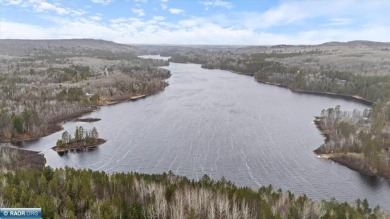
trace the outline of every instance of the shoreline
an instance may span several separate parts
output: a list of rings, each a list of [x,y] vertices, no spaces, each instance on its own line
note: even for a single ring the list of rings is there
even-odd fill
[[[378,171],[369,166],[363,159],[357,160],[349,155],[341,154],[325,153],[321,152],[321,146],[312,151],[318,158],[322,158],[331,160],[337,163],[350,169],[365,175],[370,176],[374,176],[383,177],[386,179],[390,179],[390,174],[378,174]],[[257,82],[265,84],[279,87],[289,89],[292,93],[312,95],[323,96],[334,98],[340,98],[346,100],[354,101],[362,104],[367,106],[371,106],[375,103],[356,95],[347,95],[328,92],[309,91],[293,89],[286,85],[261,80],[254,78]],[[325,138],[323,146],[330,140],[330,136],[325,129],[324,131],[320,126],[321,118],[322,117],[316,116],[314,122],[317,128],[320,132]],[[254,77],[253,74],[246,74],[241,72],[237,72],[230,70],[226,70],[233,73],[250,76]],[[357,161],[363,161],[363,165],[359,165]]]
[[[314,150],[312,151],[318,158],[323,159],[327,159],[346,167],[352,170],[364,175],[374,177],[382,177],[390,181],[390,170],[384,171],[379,171],[373,167],[364,159],[364,155],[361,153],[348,152],[344,153],[345,152],[339,152],[333,153],[333,151],[329,153],[324,151],[321,147],[327,143],[330,139],[329,131],[322,128],[320,124],[321,122],[321,117],[316,115],[314,122],[317,128],[320,132],[325,138],[324,143]]]
[[[113,103],[100,105],[96,105],[88,106],[89,109],[70,116],[65,117],[58,119],[51,123],[48,123],[56,128],[39,135],[29,133],[17,138],[5,139],[0,139],[0,152],[9,152],[13,154],[18,157],[18,163],[16,167],[8,167],[8,169],[19,169],[24,168],[43,169],[46,164],[46,159],[43,154],[40,154],[41,152],[29,150],[22,148],[5,145],[7,144],[11,144],[13,145],[23,141],[31,141],[38,140],[42,138],[63,130],[63,127],[61,123],[68,122],[76,119],[80,117],[91,113],[97,110],[101,107],[106,106],[113,105],[129,101],[136,101],[158,93],[163,91],[166,88],[153,93],[141,95],[133,96],[132,97],[116,101]],[[104,141],[96,145],[90,145],[84,149],[85,150],[94,149],[98,146],[106,142],[106,140],[101,139]],[[74,148],[64,151],[56,152],[61,155],[68,152],[69,150],[84,150]],[[1,168],[1,162],[0,165]]]
[[[32,141],[37,140],[43,137],[45,137],[60,131],[63,130],[63,126],[58,123],[54,123],[56,124],[49,124],[55,126],[55,128],[53,128],[46,132],[41,134],[37,134],[29,133],[22,134],[17,137],[12,138],[8,139],[2,139],[0,140],[0,144],[7,143],[16,144],[25,141]]]
[[[375,103],[373,102],[356,95],[350,95],[340,94],[329,92],[310,91],[302,90],[298,90],[290,88],[289,86],[271,82],[263,81],[265,80],[260,80],[255,78],[256,81],[264,84],[276,86],[288,89],[293,92],[295,93],[302,94],[308,94],[313,95],[330,97],[337,98],[341,98],[341,99],[354,101],[369,106],[371,106]]]
[[[387,175],[379,175],[377,171],[370,167],[366,162],[362,165],[358,165],[357,160],[348,156],[344,154],[340,155],[325,153],[321,153],[321,146],[312,151],[316,154],[318,158],[323,158],[331,160],[337,163],[350,169],[365,175],[372,176],[376,176],[383,177],[390,180],[390,173]],[[356,95],[347,95],[328,92],[309,91],[292,89],[292,88],[286,85],[266,81],[257,79],[251,74],[247,74],[230,70],[226,70],[234,73],[242,75],[253,76],[256,82],[288,89],[294,93],[311,95],[324,96],[334,98],[340,98],[346,100],[354,101],[363,104],[367,106],[371,106],[374,104],[373,102]],[[330,136],[328,132],[320,127],[321,117],[316,116],[314,122],[317,128],[325,138],[324,143],[325,144],[330,140]],[[361,159],[360,161],[364,161],[366,160]],[[202,68],[206,68],[204,67],[201,65]],[[223,68],[219,70],[224,70]]]
[[[40,152],[27,150],[20,148],[9,146],[0,146],[0,152],[1,154],[5,154],[10,157],[11,161],[11,163],[6,163],[0,162],[0,167],[3,168],[10,170],[29,169],[29,168],[36,169],[44,169],[46,164],[46,159],[43,154],[40,154]]]
[[[114,105],[125,102],[130,101],[135,101],[146,98],[146,97],[154,95],[164,90],[165,86],[164,89],[153,93],[133,96],[117,100],[111,101],[109,101],[105,103],[92,105],[91,106],[87,106],[86,109],[80,112],[67,116],[57,119],[56,119],[48,124],[49,126],[53,126],[55,128],[51,128],[47,132],[40,134],[26,133],[13,138],[7,139],[2,139],[1,138],[0,143],[13,143],[13,144],[25,141],[30,141],[39,140],[39,139],[50,135],[60,131],[63,130],[62,124],[60,123],[68,122],[74,120],[76,120],[82,116],[89,114],[100,109],[100,107]]]
[[[259,80],[255,78],[256,81],[260,83],[286,88],[295,93],[308,94],[338,98],[355,101],[370,106],[374,103],[361,97],[357,96],[339,94],[327,92],[306,91],[302,90],[296,90],[284,85],[267,81]],[[78,113],[77,115],[73,115],[65,118],[62,118],[56,121],[56,125],[60,125],[57,123],[66,122],[79,117],[83,115],[88,114],[98,109],[103,106],[108,106],[117,104],[129,101],[136,101],[158,93],[166,88],[153,93],[134,96],[128,97],[114,101],[110,101],[100,104],[89,106],[90,109],[85,112]],[[317,155],[323,158],[329,159],[333,161],[349,168],[356,171],[367,175],[367,171],[360,169],[348,162],[348,159],[340,160],[333,154],[322,153],[319,147],[313,151]],[[44,135],[39,135],[28,138],[12,139],[7,141],[1,143],[6,143],[10,142],[13,143],[23,141],[27,141],[36,140],[41,138],[52,134],[62,130],[56,130],[52,132],[45,133]],[[316,117],[314,122],[321,133],[325,138],[325,143],[329,141],[330,137],[326,132],[326,131],[321,129],[320,125],[321,117]],[[227,70],[233,73],[250,76],[252,75],[248,74]],[[75,150],[75,149],[68,149],[65,151]],[[63,150],[59,152],[64,152]]]
[[[76,122],[80,122],[91,123],[96,122],[102,120],[99,118],[94,118],[88,117],[90,118],[81,118],[75,119]]]
[[[12,138],[8,139],[4,139],[0,140],[0,143],[9,143],[16,144],[25,141],[30,141],[39,140],[39,139],[50,135],[60,131],[64,129],[61,123],[70,121],[78,118],[82,116],[93,112],[99,109],[99,107],[95,106],[87,106],[86,109],[80,112],[67,116],[60,118],[54,120],[47,124],[52,127],[47,131],[44,133],[39,134],[29,133],[21,134],[17,137]]]
[[[107,102],[95,105],[95,106],[99,107],[106,106],[114,105],[125,102],[131,101],[135,101],[146,98],[147,97],[158,93],[162,91],[162,90],[155,93],[147,94],[138,95],[124,98],[118,100],[108,101]]]
[[[52,147],[51,149],[55,151],[59,154],[68,153],[66,152],[73,151],[86,151],[90,149],[93,149],[97,147],[102,144],[104,144],[107,140],[99,138],[95,140],[95,142],[90,143],[82,142],[78,142],[68,147],[64,148],[60,148],[57,146]]]
[[[331,92],[326,92],[314,91],[306,90],[294,89],[286,85],[281,84],[272,82],[264,81],[265,80],[255,79],[254,74],[250,73],[239,72],[227,69],[220,69],[218,70],[223,70],[238,74],[247,76],[251,76],[258,82],[264,84],[276,86],[283,88],[289,89],[291,91],[298,94],[308,94],[313,95],[330,97],[337,98],[341,98],[341,99],[353,101],[361,103],[368,106],[373,106],[374,102],[363,98],[357,95],[353,95],[339,94]],[[210,68],[204,67],[201,63],[201,68],[213,70],[219,68]]]

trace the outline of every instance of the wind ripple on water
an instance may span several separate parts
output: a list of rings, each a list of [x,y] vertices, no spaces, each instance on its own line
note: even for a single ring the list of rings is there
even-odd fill
[[[70,153],[61,157],[49,149],[62,134],[57,133],[27,145],[28,148],[44,152],[49,164],[54,167],[71,166],[78,168],[88,168],[113,172],[139,171],[145,173],[159,173],[169,171],[195,179],[200,179],[205,173],[216,179],[224,177],[240,186],[248,186],[255,188],[271,184],[275,187],[301,194],[304,193],[316,200],[335,198],[341,201],[351,201],[367,198],[372,205],[380,204],[390,211],[390,184],[386,180],[368,178],[330,161],[316,158],[312,151],[325,141],[312,122],[314,116],[319,114],[322,109],[341,105],[342,109],[365,109],[362,105],[352,102],[324,97],[295,94],[286,89],[257,83],[251,77],[235,74],[220,70],[211,70],[201,69],[199,65],[189,64],[171,64],[169,68],[173,76],[169,80],[169,85],[163,92],[138,101],[104,107],[88,116],[101,118],[101,121],[91,124],[84,124],[72,122],[65,124],[65,129],[73,133],[76,125],[91,127],[96,126],[102,137],[109,141],[88,153]]]

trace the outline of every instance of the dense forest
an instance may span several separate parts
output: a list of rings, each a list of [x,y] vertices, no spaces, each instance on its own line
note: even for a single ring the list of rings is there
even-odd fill
[[[49,167],[40,170],[21,170],[13,172],[0,172],[0,202],[0,206],[15,207],[42,207],[43,218],[162,218],[298,218],[384,218],[388,216],[378,207],[373,208],[369,206],[367,200],[358,200],[352,205],[345,203],[340,203],[334,200],[315,202],[304,196],[297,196],[291,193],[273,189],[272,186],[262,187],[255,191],[249,188],[239,188],[224,179],[217,181],[210,179],[206,174],[198,181],[191,180],[168,173],[152,175],[133,173],[117,173],[110,175],[106,173],[89,170],[77,170],[69,168],[54,170]]]

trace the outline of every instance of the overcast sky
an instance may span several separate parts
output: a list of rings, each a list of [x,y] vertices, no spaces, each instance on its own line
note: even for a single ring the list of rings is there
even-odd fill
[[[227,0],[57,0],[0,0],[0,38],[5,39],[15,38],[20,39],[49,39],[90,38],[101,39],[130,44],[206,44],[263,45],[286,44],[315,44],[332,41],[368,40],[390,42],[390,1],[352,1],[347,0],[333,1],[281,1]]]

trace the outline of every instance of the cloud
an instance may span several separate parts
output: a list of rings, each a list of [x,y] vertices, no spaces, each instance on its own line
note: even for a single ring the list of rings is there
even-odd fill
[[[326,23],[322,26],[341,26],[348,25],[352,23],[353,23],[353,19],[349,18],[330,18],[332,19],[328,19],[327,23]]]
[[[36,12],[42,13],[43,12],[53,12],[59,15],[71,15],[80,16],[86,13],[82,10],[77,10],[61,6],[60,4],[54,4],[50,3],[45,0],[24,0],[26,1],[18,0],[5,0],[0,2],[6,5],[12,5],[19,6],[23,8],[31,9]]]
[[[99,4],[106,5],[110,4],[113,0],[90,0],[94,3]]]
[[[167,4],[168,0],[161,0],[161,7],[164,11],[165,10],[168,8]]]
[[[121,18],[113,19],[107,24],[105,24],[86,19],[58,20],[57,25],[47,28],[40,27],[35,25],[29,25],[15,22],[1,21],[0,24],[2,31],[0,38],[14,38],[21,39],[25,38],[36,39],[81,38],[98,38],[123,43],[159,44],[163,43],[180,44],[208,44],[225,45],[229,44],[236,45],[263,45],[286,44],[316,44],[334,40],[341,41],[349,41],[359,39],[378,41],[389,41],[390,31],[387,25],[365,26],[357,29],[345,28],[347,29],[327,28],[323,28],[319,27],[305,31],[300,31],[292,34],[284,33],[275,33],[264,31],[258,31],[248,28],[242,28],[224,27],[208,21],[204,18],[197,18],[182,20],[178,22],[166,22],[164,17],[157,16],[151,19],[131,18]]]
[[[17,22],[4,18],[0,23],[1,31],[0,38],[29,38],[33,39],[50,38],[56,39],[61,38],[97,38],[123,43],[159,44],[163,43],[186,44],[229,44],[244,45],[253,44],[257,45],[288,44],[315,44],[330,41],[368,40],[379,41],[389,41],[390,31],[390,21],[388,13],[390,9],[390,2],[380,1],[365,3],[350,1],[285,1],[264,11],[226,11],[208,16],[200,16],[186,11],[188,16],[179,16],[169,15],[165,17],[159,16],[146,16],[144,10],[137,8],[133,9],[134,17],[121,17],[106,19],[107,15],[92,13],[88,16],[64,16],[55,7],[64,8],[71,15],[75,15],[70,8],[66,8],[59,4],[40,4],[49,0],[0,1],[11,8],[16,6],[31,8],[30,10],[37,11],[52,12],[39,17],[52,21],[53,25],[44,26],[27,24],[27,20],[23,22]],[[171,13],[185,13],[176,8],[169,8]],[[160,4],[167,4],[167,0],[159,0]]]
[[[156,21],[162,21],[166,19],[164,16],[153,16],[153,18],[152,19]]]
[[[341,1],[319,1],[285,1],[264,11],[233,11],[225,13],[215,14],[208,18],[211,22],[227,27],[238,27],[258,30],[259,31],[273,31],[279,28],[278,32],[285,32],[282,28],[287,27],[288,31],[293,31],[297,32],[303,29],[312,29],[319,26],[323,27],[330,26],[346,27],[353,26],[372,25],[385,24],[390,25],[390,19],[383,19],[389,16],[387,15],[390,10],[390,2],[380,1],[369,2],[353,1],[349,0]]]
[[[133,7],[132,12],[136,14],[136,15],[142,17],[140,16],[145,16],[145,13],[143,9],[134,9]]]
[[[56,36],[51,34],[52,31],[48,30],[45,30],[45,29],[38,26],[31,25],[13,22],[8,22],[0,21],[0,25],[1,31],[0,38],[5,39],[47,39],[56,38]],[[28,33],[28,36],[25,34]]]
[[[229,2],[225,1],[217,0],[213,1],[203,1],[199,3],[203,4],[206,8],[207,11],[209,7],[221,7],[229,9],[233,8],[233,4]]]
[[[140,2],[145,3],[149,0],[133,0],[136,2]]]
[[[91,16],[90,19],[95,21],[99,21],[103,18],[99,15],[94,15],[96,16]]]
[[[1,1],[0,2],[3,3],[4,2],[5,4],[12,5],[21,5],[25,2],[22,0],[10,0],[6,1],[8,0],[5,0]]]
[[[259,28],[263,29],[275,26],[284,25],[295,23],[303,20],[308,17],[309,17],[309,13],[300,7],[293,4],[283,4],[275,8],[272,8],[264,12],[258,13],[260,12],[247,12],[239,13],[237,21],[241,23],[237,25],[242,25],[248,28],[255,28],[255,29]]]
[[[176,8],[170,8],[169,11],[171,14],[180,14],[184,13],[184,10]]]

